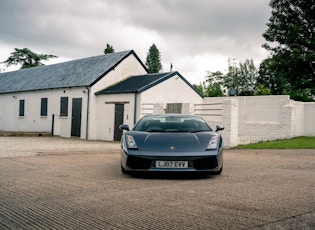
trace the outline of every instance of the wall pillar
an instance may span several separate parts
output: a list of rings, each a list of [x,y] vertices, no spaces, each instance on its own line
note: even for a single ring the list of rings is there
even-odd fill
[[[165,114],[165,105],[162,103],[154,103],[153,110],[153,114]]]
[[[224,147],[227,148],[236,147],[238,144],[238,100],[232,99],[225,99],[224,101],[223,99],[222,112],[222,124],[223,124],[225,128],[222,132],[222,135],[224,143]]]
[[[194,114],[194,104],[190,103],[183,103],[182,106],[182,114]]]
[[[295,123],[296,115],[295,117],[296,108],[293,104],[292,101],[289,101],[289,103],[284,105],[281,112],[282,114],[282,120],[283,134],[282,132],[283,137],[280,138],[283,139],[287,139],[291,138],[295,136],[296,126],[295,128]]]

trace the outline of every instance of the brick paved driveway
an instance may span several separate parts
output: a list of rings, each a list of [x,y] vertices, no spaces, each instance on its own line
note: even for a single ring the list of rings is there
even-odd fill
[[[249,150],[225,150],[225,164],[222,176],[210,177],[183,175],[154,175],[139,177],[120,174],[119,143],[92,142],[54,138],[40,138],[26,139],[26,144],[22,144],[25,139],[13,137],[9,138],[0,137],[0,151],[5,152],[5,157],[0,158],[0,229],[272,229],[276,228],[289,229],[315,229],[315,150],[281,150],[275,151]],[[21,154],[24,150],[29,154]]]

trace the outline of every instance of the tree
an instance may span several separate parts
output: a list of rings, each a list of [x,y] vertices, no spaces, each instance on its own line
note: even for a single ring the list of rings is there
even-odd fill
[[[204,88],[203,83],[198,83],[200,84],[193,84],[193,86],[201,95],[205,96],[204,93]]]
[[[273,95],[277,95],[288,94],[288,89],[290,89],[289,84],[286,79],[286,75],[279,75],[281,74],[276,75],[277,69],[279,65],[278,64],[278,59],[275,55],[273,58],[268,58],[262,61],[260,65],[259,72],[259,76],[257,80],[258,84],[260,84],[269,89],[271,94]]]
[[[205,90],[205,94],[203,94],[207,97],[220,97],[224,96],[224,94],[219,83],[214,83],[212,85],[208,85],[208,86]]]
[[[215,72],[207,72],[206,80],[204,81],[202,85],[203,87],[203,95],[209,97],[217,97],[224,96],[224,93],[221,87],[222,85],[222,80],[224,77],[223,73],[219,71]]]
[[[219,97],[224,96],[224,94],[219,83],[215,83],[211,84],[206,81],[203,82],[198,84],[193,84],[194,88],[204,96],[207,97]]]
[[[155,44],[154,44],[149,48],[149,52],[147,54],[146,63],[145,63],[148,69],[148,72],[151,73],[159,73],[162,69],[161,58],[160,53]]]
[[[104,54],[113,53],[115,53],[115,51],[113,47],[114,46],[112,46],[108,44],[106,44],[106,48],[104,50]]]
[[[258,69],[256,67],[252,59],[250,60],[247,59],[243,62],[239,62],[239,67],[237,71],[238,77],[238,89],[239,95],[246,96],[248,96],[255,95],[257,79],[259,75]]]
[[[207,72],[206,81],[209,87],[215,87],[222,86],[222,91],[225,95],[230,94],[231,91],[235,92],[234,94],[238,96],[244,96],[255,95],[257,83],[257,79],[259,75],[258,70],[254,64],[253,60],[248,60],[248,59],[243,62],[238,62],[234,59],[228,59],[228,72],[225,74],[219,71],[215,72]]]
[[[21,69],[44,65],[41,61],[45,60],[46,61],[50,59],[51,58],[57,58],[57,56],[53,55],[42,54],[38,54],[31,51],[30,49],[26,48],[21,49],[15,48],[13,49],[16,50],[10,54],[12,55],[8,57],[8,59],[0,63],[3,63],[8,67],[12,65],[17,65],[21,64]]]
[[[272,44],[267,43],[262,46],[272,53],[270,57],[263,61],[260,67],[260,76],[259,81],[266,87],[268,87],[273,94],[289,94],[292,99],[302,99],[307,101],[315,99],[315,12],[315,0],[271,0],[269,4],[272,9],[272,14],[267,24],[268,28],[263,35],[267,42]]]

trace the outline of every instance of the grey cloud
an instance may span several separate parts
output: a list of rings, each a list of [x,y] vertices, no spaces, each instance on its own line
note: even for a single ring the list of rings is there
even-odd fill
[[[242,0],[236,0],[232,1],[228,0],[215,1],[203,0],[187,1],[183,0],[169,1],[171,0],[149,1],[139,1],[135,0],[129,1],[117,0],[114,4],[120,5],[125,13],[123,19],[126,23],[130,23],[144,28],[158,31],[164,38],[175,46],[179,46],[179,52],[185,48],[193,52],[205,51],[222,52],[234,50],[236,55],[244,50],[244,47],[252,47],[254,43],[259,48],[263,41],[261,34],[266,30],[266,24],[270,14],[270,10],[268,6],[268,1]],[[222,43],[220,41],[228,41]]]
[[[162,61],[168,63],[172,60],[187,56],[218,55],[229,57],[242,58],[256,58],[259,54],[260,47],[264,42],[261,35],[265,30],[271,11],[268,5],[269,1],[265,0],[151,0],[56,0],[52,1],[40,0],[0,0],[0,43],[20,48],[30,46],[40,48],[42,52],[52,53],[58,56],[62,55],[72,58],[101,54],[106,44],[111,43],[116,50],[131,49],[140,50],[143,58],[151,43],[156,42],[162,54]]]
[[[124,10],[125,14],[124,20],[143,27],[169,33],[195,34],[200,35],[205,34],[209,34],[213,36],[233,35],[237,32],[241,33],[244,29],[248,28],[252,31],[262,30],[266,22],[261,23],[269,14],[268,1],[242,0],[235,0],[207,1],[203,0],[177,1],[168,0],[154,1],[127,1],[130,4],[122,4],[126,1],[119,0],[114,4],[121,4]]]

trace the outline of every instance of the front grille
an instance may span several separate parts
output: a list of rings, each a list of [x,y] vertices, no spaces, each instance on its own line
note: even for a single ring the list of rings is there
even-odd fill
[[[128,156],[127,161],[127,166],[132,169],[149,169],[151,164],[151,160],[136,156]]]
[[[198,159],[190,160],[188,160],[194,164],[192,166],[189,162],[190,167],[194,166],[193,167],[197,170],[210,170],[215,168],[218,166],[217,157],[215,156],[211,156],[207,157],[202,157]],[[127,166],[132,169],[141,169],[146,170],[150,168],[151,164],[151,160],[142,157],[129,155],[127,159]],[[176,158],[171,159],[172,160],[186,160],[181,157],[182,158],[174,159]],[[169,158],[165,159],[159,157],[160,160],[170,160],[170,159]]]
[[[209,156],[211,157],[201,158],[193,161],[194,167],[197,170],[202,170],[213,169],[217,167],[218,166],[217,157],[215,156]]]

